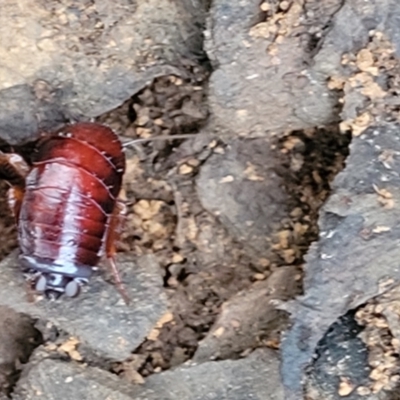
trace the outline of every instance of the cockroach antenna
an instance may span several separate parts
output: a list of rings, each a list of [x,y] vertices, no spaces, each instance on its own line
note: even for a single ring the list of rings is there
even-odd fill
[[[147,138],[140,138],[126,141],[121,144],[124,149],[128,147],[139,143],[156,141],[175,140],[185,139],[189,139],[197,137],[198,134],[179,134],[175,135],[170,135],[158,136]],[[203,132],[201,135],[204,136]]]

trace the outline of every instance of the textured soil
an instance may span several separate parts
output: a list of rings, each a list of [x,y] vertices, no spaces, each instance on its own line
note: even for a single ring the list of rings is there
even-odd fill
[[[216,150],[225,148],[224,142],[203,136],[201,145],[182,147],[182,140],[162,141],[135,145],[127,149],[127,168],[122,196],[127,205],[126,221],[118,246],[120,252],[134,251],[136,255],[154,253],[158,259],[171,307],[155,336],[145,341],[127,362],[112,365],[112,369],[128,379],[138,380],[136,372],[144,377],[180,364],[191,358],[218,316],[222,304],[240,291],[249,287],[255,282],[266,279],[277,267],[295,265],[299,273],[299,292],[303,258],[311,242],[317,239],[318,231],[317,223],[318,211],[330,192],[329,183],[342,168],[347,152],[349,137],[340,133],[336,126],[319,130],[293,131],[276,142],[275,149],[281,160],[280,172],[285,178],[286,189],[290,195],[290,217],[281,221],[281,229],[271,257],[258,266],[254,266],[241,245],[231,238],[218,221],[203,210],[196,195],[194,183],[199,166]],[[108,124],[124,138],[141,138],[197,132],[205,123],[207,116],[203,86],[207,78],[207,70],[191,69],[193,79],[184,80],[173,76],[158,78],[149,86],[116,110],[99,117],[98,121]],[[198,232],[218,232],[220,240],[229,244],[232,256],[229,262],[200,266],[195,263],[201,258]],[[14,222],[4,203],[0,221],[6,239],[0,243],[0,253],[3,257],[16,247],[16,232]],[[279,332],[284,326],[283,324],[272,337],[260,337],[260,346],[279,347]],[[1,201],[5,203],[7,186],[3,184]]]
[[[0,259],[6,267],[0,278],[0,342],[6,343],[0,350],[0,393],[17,399],[58,397],[69,382],[78,399],[95,382],[94,396],[120,398],[154,399],[165,390],[165,399],[280,399],[348,399],[393,400],[399,387],[400,326],[398,248],[400,208],[399,147],[399,7],[395,0],[266,0],[262,1],[198,0],[127,2],[66,1],[52,5],[40,2],[26,14],[9,0],[2,26],[7,47],[0,43],[0,70],[7,72],[7,80],[0,79],[0,151],[13,151],[3,140],[28,157],[33,150],[23,140],[71,121],[92,120],[111,126],[126,146],[126,171],[120,196],[126,205],[126,215],[117,245],[121,275],[135,302],[126,308],[102,267],[78,298],[68,303],[45,301],[34,294],[30,303],[22,296],[23,277],[16,274],[16,226],[7,205],[7,184],[0,181]],[[26,67],[25,48],[37,48]]]
[[[145,341],[133,356],[131,361],[115,367],[118,372],[133,368],[144,376],[178,365],[192,357],[198,346],[198,342],[204,338],[219,314],[221,305],[241,290],[248,288],[256,281],[265,279],[275,270],[282,266],[292,265],[298,267],[299,277],[298,293],[304,256],[309,246],[318,236],[317,218],[319,209],[330,193],[329,183],[342,168],[348,151],[349,136],[340,133],[337,127],[332,126],[325,129],[292,132],[276,142],[275,149],[281,160],[280,172],[285,178],[286,188],[290,196],[289,206],[291,210],[290,217],[281,221],[281,230],[270,259],[265,259],[263,266],[255,266],[246,254],[242,245],[233,240],[217,221],[202,209],[194,188],[194,181],[199,167],[211,153],[210,149],[223,148],[225,143],[205,137],[202,146],[182,147],[180,140],[149,143],[127,151],[128,169],[125,179],[124,194],[129,205],[125,229],[121,237],[120,251],[132,250],[139,254],[150,252],[156,255],[162,268],[165,287],[171,302],[171,315],[167,316],[156,337]],[[197,132],[201,127],[207,115],[202,85],[207,77],[206,71],[196,71],[193,80],[183,81],[172,76],[157,79],[154,83],[118,109],[99,118],[103,122],[108,124],[123,136],[136,138]],[[219,230],[220,240],[227,242],[232,250],[232,257],[228,262],[203,266],[196,265],[196,260],[201,259],[201,237],[198,232]],[[277,347],[279,340],[276,331],[275,336],[260,338],[260,346]],[[182,232],[182,223],[186,229]]]

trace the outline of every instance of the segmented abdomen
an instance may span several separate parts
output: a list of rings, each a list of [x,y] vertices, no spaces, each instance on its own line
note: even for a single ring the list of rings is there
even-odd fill
[[[85,123],[70,126],[45,139],[40,146],[34,165],[26,180],[26,190],[20,213],[18,228],[20,247],[23,254],[50,261],[58,264],[69,263],[92,266],[97,264],[102,254],[110,216],[114,208],[117,195],[120,190],[125,161],[120,142],[111,130],[101,125]]]

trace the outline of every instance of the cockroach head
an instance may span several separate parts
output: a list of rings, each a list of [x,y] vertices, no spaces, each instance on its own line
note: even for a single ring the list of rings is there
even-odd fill
[[[78,295],[82,285],[87,283],[92,273],[92,267],[84,265],[78,265],[74,263],[60,263],[31,256],[21,255],[19,258],[21,265],[26,274],[28,280],[32,282],[36,291],[45,294],[49,297],[57,298],[64,293],[68,297],[74,297]]]

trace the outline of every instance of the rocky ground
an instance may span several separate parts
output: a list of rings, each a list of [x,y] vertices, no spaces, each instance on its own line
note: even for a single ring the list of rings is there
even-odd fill
[[[396,399],[399,382],[398,235],[398,96],[399,6],[396,1],[327,0],[207,1],[110,1],[19,2],[5,1],[0,20],[0,137],[26,156],[33,150],[25,141],[66,122],[93,119],[113,127],[123,141],[167,135],[192,134],[191,138],[131,144],[126,151],[127,165],[121,197],[128,209],[118,247],[118,264],[132,304],[125,305],[103,266],[78,298],[53,301],[28,293],[17,263],[16,229],[6,205],[6,183],[1,186],[0,226],[2,230],[0,292],[0,398],[27,399],[86,398],[191,400],[304,399]],[[3,152],[11,150],[9,145],[1,144]]]

